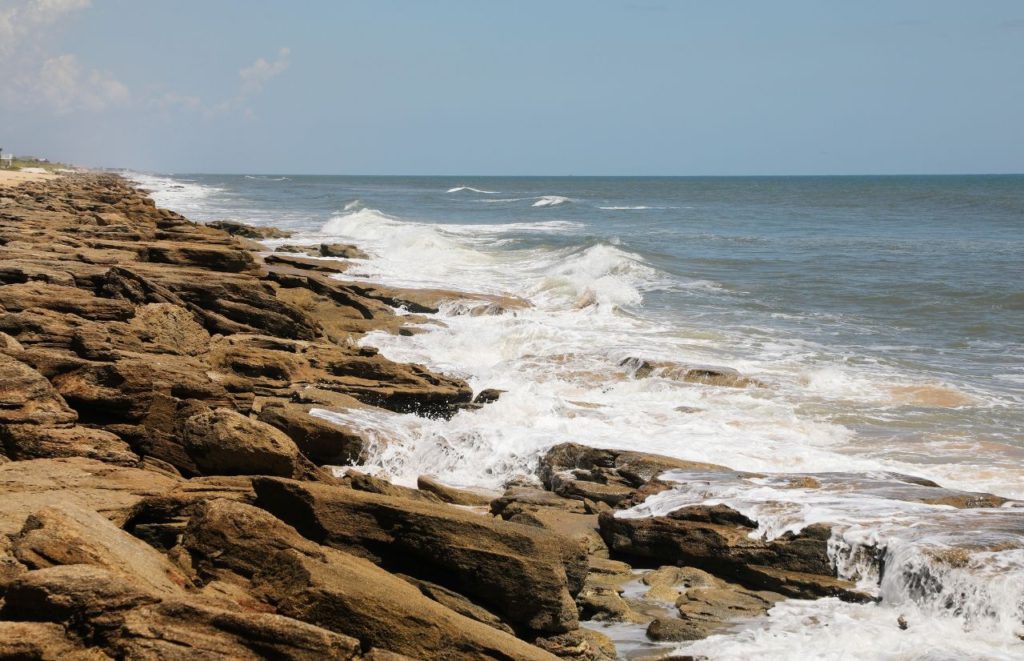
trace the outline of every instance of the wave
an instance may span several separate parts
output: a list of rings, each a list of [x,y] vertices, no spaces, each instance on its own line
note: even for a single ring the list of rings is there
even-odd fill
[[[467,191],[484,194],[499,194],[499,191],[489,191],[467,186],[459,186],[447,190],[446,193],[454,193],[458,192]]]
[[[290,178],[285,176],[279,177],[273,177],[265,175],[245,175],[244,178],[251,180],[258,180],[273,181],[277,182],[290,180]]]
[[[531,206],[536,207],[547,207],[563,205],[572,202],[571,198],[554,195],[550,195],[546,196],[542,196]]]
[[[817,523],[830,523],[833,531],[827,550],[838,576],[857,583],[859,589],[875,594],[880,599],[877,608],[895,621],[894,607],[916,626],[943,620],[965,632],[984,635],[1003,643],[1016,642],[1024,609],[1024,549],[1020,548],[1021,503],[1009,503],[1001,507],[957,509],[948,505],[916,502],[912,485],[903,475],[877,472],[861,476],[846,473],[814,474],[814,486],[802,486],[808,477],[804,474],[778,474],[760,477],[726,477],[721,480],[694,479],[693,474],[674,471],[659,476],[674,487],[648,498],[644,503],[615,515],[626,518],[665,515],[683,506],[724,504],[759,522],[759,528],[750,536],[770,540]]]
[[[635,206],[599,206],[598,208],[603,210],[620,211],[647,210],[663,210],[676,209],[680,207],[668,206],[657,206],[637,205]]]

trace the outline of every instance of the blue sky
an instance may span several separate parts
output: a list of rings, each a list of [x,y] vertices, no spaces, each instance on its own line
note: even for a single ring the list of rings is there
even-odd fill
[[[389,174],[687,175],[1024,172],[1024,1],[696,1],[659,0],[514,2],[398,0],[272,2],[268,0],[0,0],[0,146],[16,153],[37,153],[80,163],[174,172],[235,172]]]

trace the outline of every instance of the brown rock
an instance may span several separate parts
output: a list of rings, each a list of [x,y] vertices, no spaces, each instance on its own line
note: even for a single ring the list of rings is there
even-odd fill
[[[475,599],[507,620],[539,631],[564,632],[577,627],[576,609],[571,594],[578,591],[586,574],[586,557],[578,545],[543,530],[490,519],[449,507],[332,487],[261,478],[254,481],[258,504],[295,526],[307,537],[336,548],[359,550],[417,577],[427,571],[445,577],[444,585]]]
[[[134,315],[134,306],[124,301],[97,297],[88,291],[74,287],[46,284],[39,281],[0,287],[0,305],[9,312],[18,312],[33,308],[40,308],[62,313],[70,313],[86,319],[98,321],[125,321]]]
[[[279,430],[269,425],[246,417],[232,410],[222,408],[199,413],[187,419],[183,424],[181,443],[202,473],[212,475],[273,475],[298,478],[315,473],[315,469],[300,453],[294,442]]]
[[[77,415],[43,375],[28,365],[5,354],[0,354],[0,424],[7,425],[23,424],[44,425],[70,424],[76,421]]]
[[[369,255],[356,246],[350,244],[336,243],[321,243],[319,247],[319,254],[325,257],[330,257],[350,259],[368,259]]]
[[[106,463],[130,466],[137,465],[140,459],[123,440],[110,432],[76,425],[69,427],[46,427],[35,425],[9,425],[0,428],[0,448],[8,457],[18,460],[58,457],[83,457],[100,460]]]
[[[60,565],[84,564],[103,568],[145,586],[147,590],[167,596],[180,595],[188,581],[182,573],[173,567],[161,553],[115,526],[105,517],[66,500],[53,507],[46,507],[30,515],[19,533],[13,540],[13,551],[18,560],[31,569],[39,569]]]
[[[225,232],[233,236],[239,236],[255,240],[285,238],[292,236],[292,232],[269,226],[257,226],[229,220],[216,221],[208,222],[206,227],[211,227]]]
[[[298,404],[277,404],[264,407],[259,415],[259,420],[273,426],[286,434],[296,445],[300,451],[312,461],[319,465],[343,465],[357,463],[364,457],[369,443],[358,430],[334,424],[309,414],[310,406]]]
[[[183,541],[206,576],[226,572],[253,579],[255,591],[264,595],[282,614],[355,637],[369,645],[418,658],[509,658],[538,659],[551,657],[498,630],[462,616],[425,597],[415,587],[367,561],[331,548],[320,547],[299,535],[294,529],[262,510],[226,501],[210,501],[190,523]]]
[[[441,501],[451,504],[466,506],[489,506],[494,495],[476,491],[448,486],[427,475],[420,475],[417,480],[417,486],[419,490],[434,493]]]
[[[868,599],[850,583],[836,579],[826,550],[831,528],[820,524],[809,526],[798,534],[788,533],[772,541],[749,538],[757,524],[725,505],[684,507],[664,516],[641,518],[620,518],[609,512],[599,515],[600,531],[612,553],[698,567],[738,581],[751,587],[777,591],[789,596],[804,598],[835,596],[854,601],[863,601]],[[787,582],[773,579],[753,568],[764,566],[796,574],[802,579]]]

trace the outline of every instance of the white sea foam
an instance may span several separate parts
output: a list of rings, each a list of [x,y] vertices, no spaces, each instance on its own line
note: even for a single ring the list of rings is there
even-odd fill
[[[447,190],[446,193],[453,193],[465,191],[478,193],[485,194],[499,194],[499,191],[489,191],[467,186],[459,186]]]
[[[552,195],[544,196],[539,198],[533,203],[532,207],[548,207],[557,206],[569,203],[572,201],[570,198],[562,196]]]
[[[146,190],[158,206],[174,209],[190,217],[202,220],[209,219],[207,200],[212,196],[224,190],[222,188],[201,184],[183,179],[177,179],[169,177],[137,172],[127,172],[123,175],[138,186]]]

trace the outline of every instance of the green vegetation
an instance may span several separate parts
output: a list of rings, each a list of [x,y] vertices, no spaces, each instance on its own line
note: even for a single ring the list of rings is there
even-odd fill
[[[65,164],[32,157],[15,157],[10,164],[10,170],[15,171],[24,168],[41,168],[50,171],[69,168],[69,166]],[[5,159],[3,165],[7,164]]]

